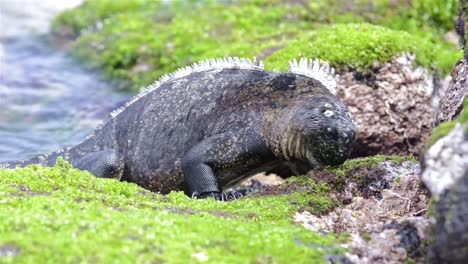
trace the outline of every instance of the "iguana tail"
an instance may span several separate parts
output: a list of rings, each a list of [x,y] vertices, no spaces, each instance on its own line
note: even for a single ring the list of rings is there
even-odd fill
[[[24,167],[31,164],[39,164],[45,166],[52,166],[55,164],[58,157],[62,157],[71,163],[75,168],[88,171],[100,178],[115,178],[120,180],[123,174],[124,164],[123,156],[113,149],[108,149],[97,151],[80,156],[75,155],[71,158],[70,148],[61,150],[45,155],[41,155],[27,160],[23,160],[1,163],[0,164],[0,169],[5,168],[9,168]]]
[[[26,167],[27,165],[34,164],[39,164],[45,166],[53,166],[55,163],[57,158],[61,156],[67,159],[68,153],[68,148],[60,150],[44,155],[40,155],[29,159],[12,161],[0,162],[0,169],[7,168]]]

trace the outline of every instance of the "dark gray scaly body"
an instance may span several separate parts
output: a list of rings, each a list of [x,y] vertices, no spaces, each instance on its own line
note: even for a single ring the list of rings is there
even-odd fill
[[[262,70],[259,65],[244,61],[231,61],[233,67],[219,66],[224,60],[205,62],[205,69],[195,70],[187,68],[169,77],[115,114],[99,129],[81,144],[47,156],[23,162],[9,163],[10,166],[37,163],[50,166],[55,162],[56,157],[61,156],[70,161],[75,167],[88,170],[100,177],[113,177],[136,183],[147,189],[164,193],[174,190],[185,190],[188,195],[219,194],[226,187],[258,172],[273,169],[286,163],[298,174],[319,165],[340,164],[347,158],[355,138],[355,130],[345,106],[324,86],[323,81],[296,73],[276,73]],[[312,65],[302,65],[302,71],[308,66],[313,75]],[[315,74],[321,73],[315,68]]]

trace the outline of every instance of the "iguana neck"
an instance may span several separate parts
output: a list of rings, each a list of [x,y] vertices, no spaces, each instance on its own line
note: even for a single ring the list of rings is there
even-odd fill
[[[294,109],[273,109],[264,113],[262,123],[263,137],[266,144],[272,151],[276,157],[286,160],[298,160],[309,161],[313,160],[312,154],[307,149],[309,139],[301,135],[297,129],[293,125]]]

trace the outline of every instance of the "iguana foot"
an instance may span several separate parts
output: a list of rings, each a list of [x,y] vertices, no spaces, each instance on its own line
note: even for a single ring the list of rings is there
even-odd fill
[[[235,200],[244,196],[242,193],[235,191],[230,191],[225,194],[227,198],[227,200]]]
[[[218,201],[226,201],[235,200],[244,196],[240,193],[235,191],[231,191],[226,193],[220,192],[208,192],[200,194],[196,193],[196,192],[191,195],[191,198],[203,199],[211,197]]]

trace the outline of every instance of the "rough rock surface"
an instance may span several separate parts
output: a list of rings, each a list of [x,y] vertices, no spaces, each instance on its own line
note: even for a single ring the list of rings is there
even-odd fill
[[[366,178],[367,184],[362,186],[363,179],[347,181],[344,191],[335,193],[336,199],[340,200],[345,205],[321,216],[317,216],[305,211],[296,213],[294,221],[299,222],[308,229],[318,232],[349,232],[352,240],[345,246],[349,248],[348,259],[356,263],[401,263],[410,258],[419,262],[423,260],[422,244],[429,236],[430,221],[426,216],[428,207],[429,197],[427,190],[422,187],[420,180],[420,165],[415,161],[408,161],[401,164],[396,164],[392,162],[383,162],[373,169],[352,172]]]
[[[340,74],[338,84],[338,95],[348,107],[355,121],[358,133],[356,146],[353,156],[368,156],[376,154],[397,155],[418,154],[422,148],[425,140],[429,135],[432,128],[434,112],[432,104],[432,94],[434,90],[435,81],[428,71],[421,67],[415,67],[415,56],[406,54],[384,64],[376,62],[371,72],[364,76],[351,72]]]
[[[468,45],[466,45],[468,40],[468,1],[466,0],[460,0],[460,8],[459,15],[456,27],[456,30],[460,37],[460,42],[462,46],[463,48],[464,46],[465,59],[468,60]]]
[[[460,39],[460,44],[464,47],[465,55],[456,65],[452,73],[452,80],[445,94],[441,99],[435,121],[438,123],[455,119],[459,115],[462,108],[464,98],[468,96],[468,52],[466,43],[468,32],[468,1],[462,0],[460,3],[460,7],[459,17],[457,22],[456,29]]]
[[[450,133],[436,142],[425,154],[425,169],[423,175],[423,181],[430,190],[435,200],[434,208],[435,224],[433,242],[428,251],[429,260],[433,263],[468,263],[468,124],[462,121],[454,127]],[[462,110],[464,98],[468,97],[468,51],[467,47],[468,25],[468,0],[461,0],[459,16],[456,29],[460,37],[460,43],[464,48],[465,56],[457,64],[452,74],[452,81],[445,96],[442,100],[435,121],[439,122],[456,119],[462,111],[465,116],[467,109]]]
[[[245,195],[249,195],[261,192],[264,189],[269,186],[276,186],[281,184],[285,182],[283,178],[275,174],[259,173],[243,181],[236,186],[228,189],[227,192],[235,191],[240,193],[245,196]]]
[[[463,107],[463,102],[464,98],[468,96],[468,61],[465,59],[461,59],[456,65],[452,73],[451,81],[447,90],[444,96],[442,96],[439,105],[435,122],[440,123],[444,121],[452,120],[458,117]]]
[[[426,167],[423,174],[423,181],[430,190],[436,202],[434,209],[436,222],[435,226],[434,243],[430,246],[429,255],[431,262],[438,263],[442,262],[447,263],[467,263],[468,259],[468,124],[457,124],[455,128],[445,137],[441,139],[432,146],[426,154],[425,159]]]

